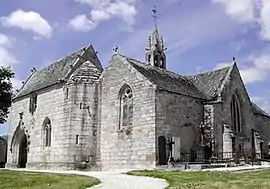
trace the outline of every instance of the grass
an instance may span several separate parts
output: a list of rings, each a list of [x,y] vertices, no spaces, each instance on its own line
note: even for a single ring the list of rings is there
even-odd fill
[[[146,176],[164,179],[168,181],[169,185],[166,189],[270,189],[270,170],[261,171],[257,171],[242,173],[236,173],[214,172],[193,172],[161,171],[155,170],[157,171],[150,171],[144,170],[142,171],[132,171],[126,174],[133,175]]]
[[[85,189],[92,186],[101,183],[97,179],[89,177],[76,175],[60,174],[43,173],[25,172],[17,171],[1,170],[0,173],[0,189],[56,189]]]

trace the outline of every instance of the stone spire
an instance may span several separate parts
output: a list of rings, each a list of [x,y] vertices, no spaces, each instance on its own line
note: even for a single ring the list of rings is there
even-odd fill
[[[164,46],[163,38],[159,36],[158,28],[157,23],[157,12],[155,6],[153,10],[152,9],[154,21],[154,28],[151,36],[149,36],[148,42],[148,46],[146,49],[146,54],[145,59],[146,57],[146,63],[147,63],[153,66],[161,68],[166,69],[166,56],[164,52],[166,49]]]

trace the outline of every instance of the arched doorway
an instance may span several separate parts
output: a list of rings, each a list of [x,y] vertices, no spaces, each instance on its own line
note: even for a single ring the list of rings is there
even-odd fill
[[[27,138],[26,134],[24,134],[21,139],[20,141],[19,148],[18,164],[19,169],[20,168],[24,168],[26,167],[27,159]]]
[[[167,164],[166,149],[166,138],[164,136],[160,136],[158,139],[158,144],[159,154],[158,158],[159,156],[159,165],[165,165]]]

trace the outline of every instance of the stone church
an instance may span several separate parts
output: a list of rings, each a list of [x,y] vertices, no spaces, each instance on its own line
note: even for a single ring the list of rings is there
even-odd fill
[[[115,50],[107,67],[103,67],[92,45],[88,45],[40,70],[33,69],[31,74],[13,99],[9,122],[10,127],[8,141],[8,150],[7,167],[23,167],[39,169],[64,169],[87,168],[91,170],[142,169],[154,168],[166,164],[170,156],[177,161],[201,162],[210,158],[230,158],[237,152],[256,154],[257,159],[268,155],[269,151],[270,131],[270,116],[251,101],[241,78],[235,59],[229,67],[194,75],[184,76],[165,69],[167,64],[164,44],[156,25],[148,41],[144,62],[121,55]]]

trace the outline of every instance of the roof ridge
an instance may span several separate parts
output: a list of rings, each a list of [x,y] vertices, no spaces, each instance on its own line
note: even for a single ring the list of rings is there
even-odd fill
[[[37,72],[43,70],[63,60],[69,57],[70,57],[75,54],[79,52],[80,51],[85,50],[91,46],[91,44],[87,44],[89,45],[85,45],[69,53],[68,53],[65,55],[61,57],[56,60],[51,62],[49,65],[45,66],[35,72]]]
[[[127,62],[129,63],[136,69],[142,68],[146,70],[151,73],[143,73],[148,79],[150,78],[150,81],[154,84],[158,85],[159,88],[163,90],[165,89],[167,91],[166,87],[164,88],[161,83],[164,82],[164,79],[167,78],[167,82],[175,82],[172,85],[175,89],[171,89],[172,91],[186,95],[202,99],[205,99],[206,97],[204,94],[194,83],[184,76],[171,71],[160,68],[154,67],[152,66],[137,60],[133,58],[129,58],[125,56],[121,56],[121,57],[126,58]],[[161,76],[165,76],[158,79],[157,80],[150,77],[155,77],[155,72],[157,72],[157,74]],[[181,87],[178,85],[182,85],[181,84],[186,87],[182,92],[178,92]],[[188,91],[187,87],[188,88],[190,89]],[[140,73],[142,70],[140,71],[139,69]],[[176,88],[180,88],[179,89],[177,89]]]
[[[155,67],[153,68],[153,66],[148,64],[145,62],[140,61],[136,59],[121,55],[122,56],[126,58],[132,60],[137,62],[135,63],[139,63],[143,65],[147,66],[151,68],[155,69],[165,72],[169,73],[182,77],[184,79],[186,79],[185,76],[175,72],[165,69],[157,67]]]
[[[14,99],[21,97],[33,92],[44,88],[58,83],[62,80],[61,79],[65,77],[68,72],[71,68],[69,65],[73,65],[75,61],[76,61],[81,57],[78,55],[82,54],[88,50],[91,46],[91,44],[87,44],[89,45],[83,45],[85,46],[79,48],[58,60],[46,66],[41,69],[34,72],[29,76],[27,80],[19,91],[13,98]]]
[[[227,69],[229,69],[234,65],[229,65],[231,66],[228,66],[217,69],[207,71],[203,71],[205,72],[195,74],[187,75],[187,77],[198,76],[198,75],[202,75],[215,72],[220,71]]]

